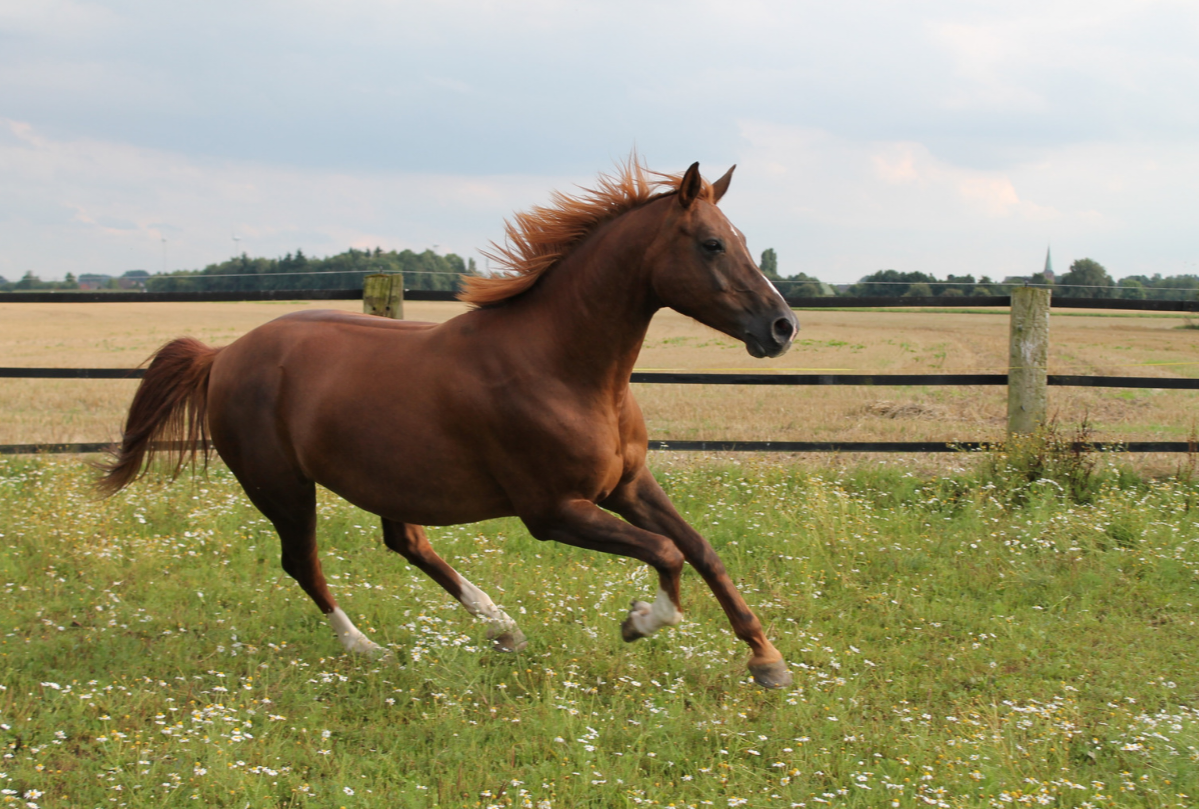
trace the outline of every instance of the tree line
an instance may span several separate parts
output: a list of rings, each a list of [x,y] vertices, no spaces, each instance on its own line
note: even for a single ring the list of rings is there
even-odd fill
[[[226,292],[290,289],[360,289],[364,275],[376,273],[404,273],[404,285],[409,289],[453,291],[457,289],[460,277],[477,273],[474,259],[465,260],[453,253],[441,255],[429,250],[418,253],[411,251],[360,250],[351,248],[345,252],[325,258],[309,258],[300,249],[279,258],[252,258],[245,254],[196,270],[181,270],[152,274],[142,270],[131,270],[118,277],[94,274],[75,276],[69,273],[64,281],[42,281],[31,271],[14,283],[0,278],[0,291],[39,291],[93,289],[141,289],[154,292]]]
[[[985,275],[977,278],[971,274],[958,275],[950,274],[943,280],[921,271],[902,272],[890,269],[871,273],[853,284],[829,291],[831,286],[802,273],[785,278],[778,276],[777,257],[771,248],[762,254],[760,267],[785,296],[809,297],[833,294],[848,297],[963,297],[1008,295],[1013,287],[1032,285],[1048,287],[1058,297],[1176,300],[1194,300],[1199,298],[1199,275],[1131,275],[1115,281],[1099,262],[1086,258],[1073,261],[1068,272],[1051,278],[1042,272],[995,281]]]
[[[246,291],[292,289],[359,289],[365,275],[375,273],[403,273],[406,289],[456,291],[463,276],[478,274],[475,262],[452,253],[443,255],[432,252],[365,250],[352,249],[326,258],[309,258],[300,249],[279,258],[252,258],[245,254],[196,270],[182,270],[153,274],[143,270],[131,270],[118,277],[97,274],[69,275],[62,281],[42,281],[31,271],[13,283],[0,277],[0,291],[38,291],[92,289],[139,289],[162,292]],[[761,253],[760,269],[786,297],[844,296],[849,297],[962,297],[1007,295],[1013,287],[1028,284],[1048,286],[1057,297],[1192,300],[1199,298],[1199,275],[1132,275],[1115,281],[1100,263],[1088,258],[1073,261],[1068,272],[1053,278],[1041,273],[995,281],[987,276],[949,274],[944,280],[920,271],[878,270],[853,284],[835,287],[803,272],[784,277],[779,274],[777,252],[772,247]]]

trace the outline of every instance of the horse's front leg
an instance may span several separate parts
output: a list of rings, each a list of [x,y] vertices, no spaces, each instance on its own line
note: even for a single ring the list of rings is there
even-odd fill
[[[734,586],[722,562],[708,541],[683,519],[647,468],[643,467],[636,477],[618,487],[601,505],[619,514],[632,524],[655,534],[669,537],[706,582],[724,610],[736,635],[750,646],[752,653],[748,667],[756,682],[767,688],[785,687],[791,683],[792,677],[782,656],[764,634],[760,622]]]
[[[659,576],[659,589],[653,605],[636,600],[628,618],[622,625],[622,636],[627,642],[648,636],[663,627],[676,625],[682,618],[679,600],[679,578],[685,557],[672,541],[668,538],[620,520],[586,500],[570,500],[522,517],[533,536],[540,540],[552,540],[579,547],[634,558],[655,568]]]

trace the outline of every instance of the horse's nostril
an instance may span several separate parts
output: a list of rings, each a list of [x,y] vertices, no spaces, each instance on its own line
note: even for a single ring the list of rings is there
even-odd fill
[[[773,322],[772,331],[774,337],[780,344],[785,343],[791,339],[795,332],[794,325],[790,318],[780,317]]]

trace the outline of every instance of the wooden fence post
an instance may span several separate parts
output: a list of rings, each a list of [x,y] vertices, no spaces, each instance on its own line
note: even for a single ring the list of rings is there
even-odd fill
[[[1050,290],[1032,287],[1020,287],[1012,290],[1011,299],[1008,383],[1008,435],[1031,434],[1044,424],[1047,412],[1047,370],[1049,335]]]
[[[400,272],[390,274],[374,274],[364,277],[363,302],[363,313],[403,320],[403,276]]]

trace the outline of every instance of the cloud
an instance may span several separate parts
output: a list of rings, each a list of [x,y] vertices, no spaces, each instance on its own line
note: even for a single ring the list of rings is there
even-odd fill
[[[753,242],[757,233],[798,268],[846,281],[882,267],[1020,273],[1053,240],[1056,255],[1103,253],[1130,267],[1194,261],[1194,158],[1199,130],[1199,6],[1179,0],[1015,0],[829,3],[738,0],[572,3],[561,0],[448,0],[444,3],[223,1],[186,5],[110,0],[0,0],[0,89],[8,118],[27,123],[0,131],[0,226],[6,247],[4,274],[88,265],[160,267],[164,236],[171,265],[196,266],[228,255],[234,227],[251,253],[334,252],[350,244],[441,244],[462,251],[486,245],[513,209],[546,200],[549,190],[585,182],[636,147],[656,169],[678,170],[698,158],[714,175],[735,160],[742,165],[729,204]]]
[[[130,269],[162,270],[164,238],[169,268],[196,268],[228,257],[237,246],[253,255],[281,255],[299,248],[313,254],[330,254],[350,247],[423,250],[437,244],[440,251],[471,255],[502,232],[502,219],[513,209],[544,200],[547,186],[570,184],[562,178],[425,174],[394,172],[341,172],[194,158],[185,155],[95,140],[57,140],[24,122],[0,121],[0,184],[11,191],[0,203],[0,240],[7,246],[0,258],[0,274],[11,278],[33,269],[45,278],[83,272],[118,273]]]
[[[927,146],[911,141],[861,141],[819,130],[753,121],[743,122],[737,186],[725,206],[757,248],[776,247],[784,275],[801,271],[829,280],[851,281],[878,269],[920,270],[939,274],[970,272],[998,276],[1033,273],[1050,242],[1060,262],[1090,256],[1120,275],[1193,272],[1199,244],[1187,222],[1194,219],[1199,178],[1199,156],[1186,145],[1169,146],[1128,143],[1094,143],[1042,149],[1027,161],[1000,169],[978,169],[937,157]]]

